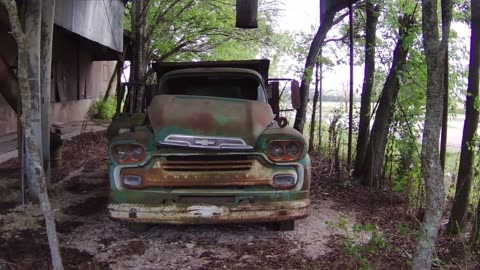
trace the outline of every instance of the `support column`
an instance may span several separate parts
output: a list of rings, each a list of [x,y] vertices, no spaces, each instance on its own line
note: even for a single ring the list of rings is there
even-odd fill
[[[53,29],[55,9],[55,0],[42,0],[41,41],[41,122],[42,138],[43,152],[42,150],[43,162],[47,184],[48,187],[51,182],[50,157],[50,123],[49,114],[51,90],[51,75],[52,51]]]
[[[34,141],[39,150],[43,153],[42,142],[41,111],[41,103],[40,99],[41,95],[40,75],[41,77],[40,66],[40,59],[41,37],[42,0],[29,0],[25,7],[25,31],[28,35],[27,44],[27,48],[29,52],[28,65],[28,76],[31,92],[32,104],[32,116],[31,120],[33,129]],[[27,151],[26,159],[27,179],[29,194],[30,198],[35,201],[38,201],[38,194],[37,181],[29,153]]]

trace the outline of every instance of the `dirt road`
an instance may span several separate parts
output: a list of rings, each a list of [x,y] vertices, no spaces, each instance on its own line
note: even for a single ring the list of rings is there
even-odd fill
[[[310,268],[313,263],[318,266],[322,256],[330,251],[328,244],[332,235],[343,233],[327,225],[326,221],[336,223],[342,215],[349,215],[349,220],[353,222],[352,213],[345,213],[332,209],[333,202],[329,200],[313,199],[310,216],[304,220],[297,221],[296,231],[276,232],[261,224],[215,225],[157,225],[142,233],[131,232],[126,225],[110,220],[107,216],[106,208],[108,193],[108,171],[106,158],[103,154],[92,160],[91,151],[100,151],[83,146],[81,151],[73,149],[79,155],[86,154],[86,161],[65,160],[64,165],[68,170],[58,172],[60,181],[53,186],[51,199],[55,212],[64,261],[67,269],[292,269]],[[16,169],[2,169],[0,176],[0,194],[4,201],[0,203],[0,259],[23,269],[49,269],[49,256],[41,211],[36,205],[16,206],[14,201],[18,196],[18,177]],[[98,147],[105,143],[103,138],[91,137],[84,140],[98,143],[93,145]],[[65,153],[67,158],[73,153]]]

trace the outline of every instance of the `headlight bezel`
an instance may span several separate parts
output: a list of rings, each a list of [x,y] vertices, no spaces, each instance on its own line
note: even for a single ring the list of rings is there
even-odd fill
[[[303,155],[304,149],[304,145],[302,141],[298,140],[272,140],[268,142],[267,146],[266,153],[269,159],[275,162],[289,162],[298,161]],[[271,154],[272,145],[276,145],[274,144],[278,144],[282,145],[283,149],[283,155],[279,157],[276,157]],[[291,144],[296,144],[298,147],[298,153],[292,156],[287,153],[287,146]]]
[[[124,143],[120,144],[116,144],[112,146],[111,154],[114,160],[120,164],[137,163],[142,162],[145,158],[147,153],[146,152],[145,146],[143,144],[133,143]],[[118,149],[122,149],[120,148],[124,148],[127,150],[127,154],[126,158],[122,159],[120,157],[118,154]],[[139,148],[142,151],[140,156],[133,156],[132,153],[135,148],[138,150]]]

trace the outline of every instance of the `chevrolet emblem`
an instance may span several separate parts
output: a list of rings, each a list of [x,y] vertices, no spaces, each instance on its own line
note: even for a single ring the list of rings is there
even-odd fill
[[[194,143],[195,145],[208,146],[215,145],[215,140],[212,140],[203,139],[199,140],[195,140]]]

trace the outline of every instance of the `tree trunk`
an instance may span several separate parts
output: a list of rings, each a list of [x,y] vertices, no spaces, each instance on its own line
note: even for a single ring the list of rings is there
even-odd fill
[[[474,162],[474,152],[478,150],[474,144],[474,138],[477,132],[479,117],[479,112],[475,105],[475,102],[478,98],[479,92],[480,52],[480,1],[473,0],[471,11],[471,40],[470,55],[469,72],[467,93],[466,106],[466,112],[464,124],[460,161],[455,195],[451,212],[451,217],[448,226],[449,230],[456,233],[464,229],[467,215],[467,210],[472,182],[474,174],[473,170]]]
[[[314,149],[314,142],[316,118],[316,106],[318,101],[319,91],[319,61],[318,58],[315,67],[315,89],[313,101],[313,107],[310,126],[310,134],[309,141],[308,152],[312,152]],[[319,57],[321,57],[321,51],[320,49]]]
[[[476,212],[473,227],[471,239],[474,243],[477,243],[480,239],[480,197],[477,204]]]
[[[400,88],[399,77],[405,68],[407,55],[410,45],[407,41],[412,40],[409,36],[414,23],[414,14],[406,14],[399,19],[400,24],[399,31],[399,37],[393,53],[392,64],[384,85],[374,121],[367,149],[365,160],[360,178],[363,185],[379,187],[382,185],[382,169],[389,128],[391,121],[393,110],[398,94]]]
[[[356,148],[356,153],[353,177],[359,177],[364,164],[368,144],[370,127],[371,100],[375,71],[375,60],[376,38],[376,27],[379,15],[379,5],[373,6],[372,0],[368,0],[366,4],[366,17],[365,60],[364,80],[362,89],[359,122],[358,134]]]
[[[318,115],[319,115],[318,119],[319,123],[318,146],[318,152],[320,153],[322,146],[322,104],[323,76],[323,65],[321,60],[322,56],[322,51],[320,51],[319,58],[320,56],[319,71],[319,102]]]
[[[50,127],[49,112],[50,106],[51,84],[51,78],[52,48],[53,32],[55,9],[55,0],[42,0],[42,11],[41,34],[41,88],[42,102],[41,119],[43,155],[43,162],[46,173],[47,183],[50,183]]]
[[[440,150],[440,158],[442,169],[445,170],[446,158],[447,142],[448,120],[448,114],[449,92],[449,60],[448,45],[447,47],[443,61],[444,63],[444,72],[443,77],[444,83],[443,81],[444,90],[443,103],[444,105],[442,117],[442,124]]]
[[[41,73],[40,69],[41,37],[41,22],[42,0],[32,0],[25,4],[25,26],[24,24],[25,33],[28,33],[28,37],[26,45],[29,52],[28,57],[28,77],[30,92],[28,92],[31,96],[29,100],[31,101],[31,113],[32,117],[31,122],[34,137],[33,139],[36,146],[43,154],[42,141],[41,110],[40,94],[41,96],[41,83],[40,79]],[[26,156],[27,164],[27,177],[29,196],[33,201],[38,201],[38,190],[36,190],[36,180],[30,153],[28,147]],[[41,164],[43,164],[42,157],[41,155]]]
[[[313,68],[315,64],[320,48],[322,45],[327,33],[333,25],[333,21],[337,10],[331,9],[325,13],[321,23],[316,34],[315,35],[308,52],[303,75],[300,86],[301,106],[297,111],[293,127],[299,131],[303,133],[309,97],[309,88],[311,80]]]
[[[348,123],[348,128],[347,163],[347,169],[348,177],[352,176],[351,175],[351,161],[352,149],[353,127],[353,108],[354,78],[354,66],[353,57],[354,49],[353,51],[354,46],[353,31],[353,4],[350,4],[349,7],[349,92]]]
[[[0,3],[6,7],[11,25],[12,29],[12,33],[17,43],[18,51],[18,75],[22,105],[22,109],[21,121],[25,130],[25,137],[30,155],[32,159],[33,170],[35,174],[35,184],[39,192],[39,197],[40,203],[45,219],[48,240],[51,253],[52,263],[53,269],[63,269],[62,260],[60,254],[60,250],[56,230],[54,217],[49,200],[43,167],[41,161],[41,152],[34,141],[32,106],[31,93],[28,70],[29,58],[30,53],[27,48],[28,39],[26,34],[22,31],[20,22],[18,16],[18,11],[15,0],[0,0]]]
[[[308,102],[309,100],[309,90],[313,68],[314,66],[321,47],[325,39],[328,32],[332,27],[332,26],[341,21],[342,17],[334,21],[335,14],[344,8],[358,1],[359,0],[353,0],[349,1],[339,1],[331,7],[329,6],[325,13],[322,14],[321,23],[311,43],[305,64],[303,75],[300,86],[301,105],[300,109],[297,110],[293,127],[303,133],[305,122]]]
[[[134,82],[138,84],[135,86],[136,98],[134,109],[135,112],[138,112],[142,108],[143,96],[145,85],[146,65],[149,63],[146,63],[146,42],[145,38],[146,34],[146,18],[147,10],[146,6],[149,2],[145,0],[137,0],[133,2],[134,10],[134,18],[135,16],[134,25],[134,59],[135,63],[134,68]]]
[[[426,110],[423,134],[421,157],[421,169],[425,184],[426,199],[425,204],[425,214],[418,235],[412,263],[412,269],[430,269],[433,258],[433,251],[435,246],[443,210],[444,202],[444,188],[443,173],[440,162],[439,153],[439,145],[440,131],[442,123],[443,101],[443,71],[444,73],[443,61],[448,42],[452,4],[450,0],[442,0],[442,40],[439,41],[437,9],[437,0],[422,0],[422,22],[423,44],[426,58],[427,68]]]

